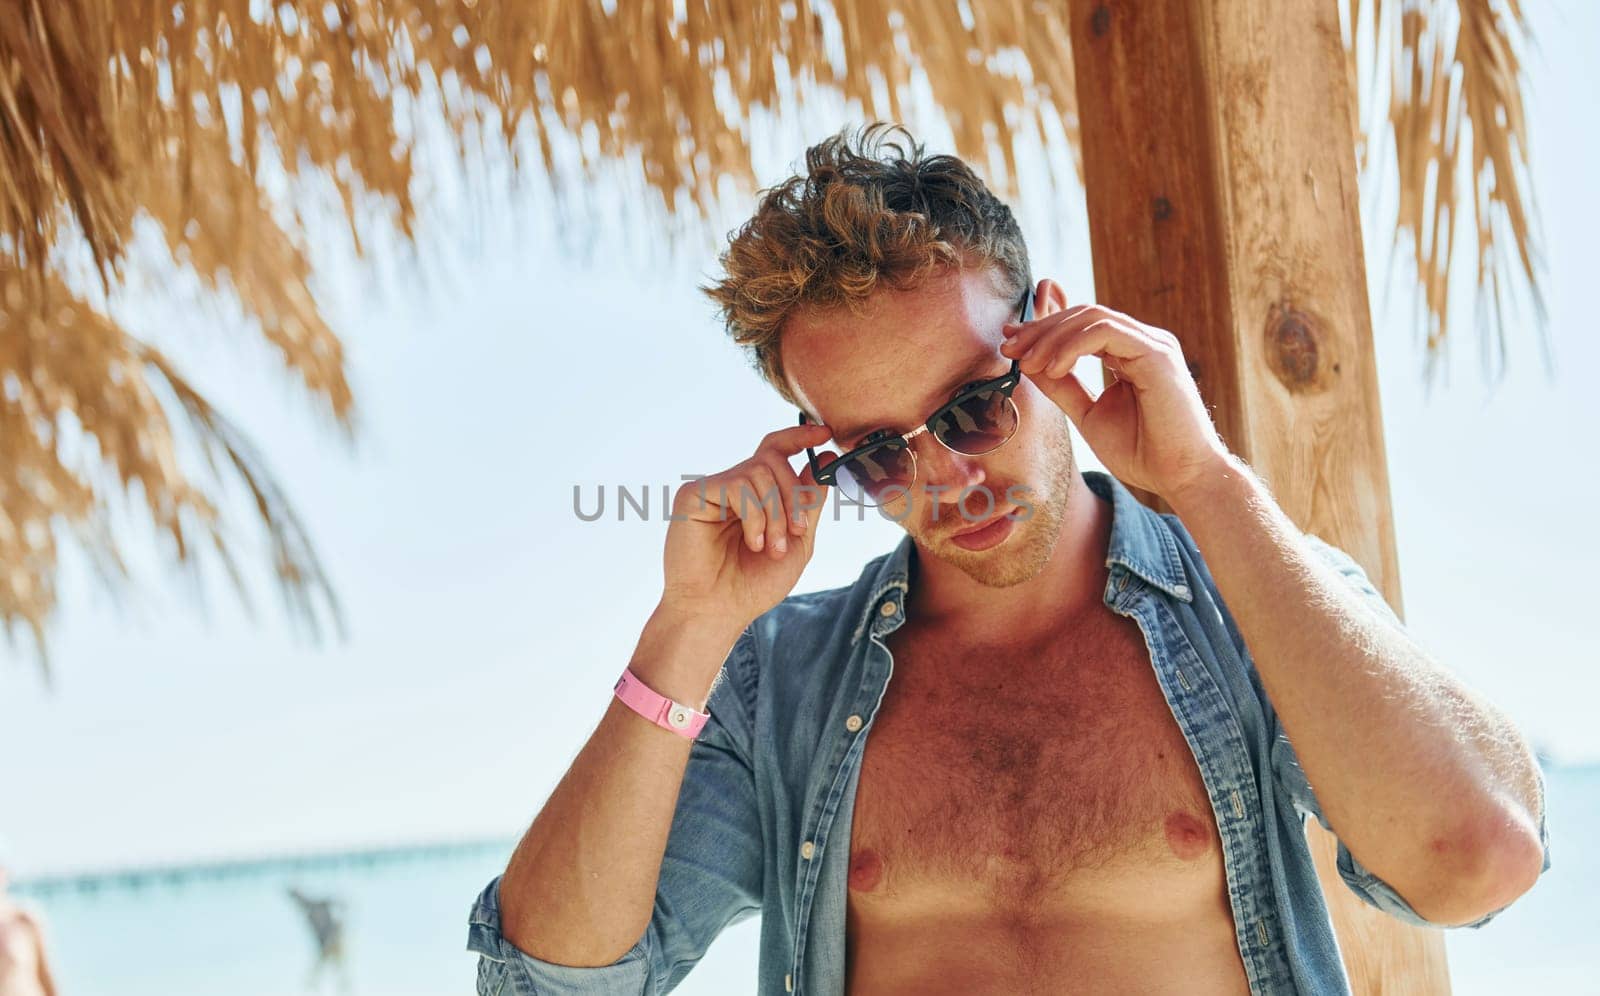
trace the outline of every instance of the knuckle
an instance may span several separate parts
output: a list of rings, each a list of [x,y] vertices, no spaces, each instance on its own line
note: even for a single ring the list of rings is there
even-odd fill
[[[796,476],[794,469],[787,458],[781,455],[774,455],[768,464],[776,476],[784,480],[793,480]]]
[[[754,535],[762,531],[762,509],[753,502],[742,502],[736,501],[732,503],[731,513],[739,519],[744,530],[747,534]]]
[[[776,478],[770,467],[763,463],[759,463],[751,468],[748,476],[751,483],[760,491],[775,486]]]
[[[704,482],[684,482],[675,490],[672,503],[675,512],[687,510],[698,506]]]

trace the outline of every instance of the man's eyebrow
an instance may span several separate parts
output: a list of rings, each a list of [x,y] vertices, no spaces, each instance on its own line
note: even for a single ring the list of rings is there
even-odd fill
[[[976,358],[974,362],[949,380],[938,396],[948,401],[951,394],[958,388],[975,379],[996,359],[996,354],[988,353]],[[875,424],[854,426],[846,430],[834,429],[834,441],[841,443],[846,440],[854,440],[867,434],[888,427],[887,423],[880,422]],[[925,418],[945,402],[940,402],[928,408],[923,417]]]

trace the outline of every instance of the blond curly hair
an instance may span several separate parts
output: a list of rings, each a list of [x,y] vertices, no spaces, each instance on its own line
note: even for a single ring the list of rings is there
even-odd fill
[[[1010,208],[995,196],[967,163],[952,155],[929,155],[902,125],[879,121],[860,126],[852,136],[847,128],[806,150],[806,171],[763,191],[755,214],[732,234],[719,260],[726,274],[716,283],[699,288],[716,302],[728,335],[746,351],[754,367],[788,402],[797,403],[785,380],[780,340],[785,321],[799,310],[847,307],[859,315],[862,303],[881,285],[907,291],[921,285],[933,272],[946,268],[995,267],[998,294],[1019,296],[1029,284],[1029,260],[1023,236]]]

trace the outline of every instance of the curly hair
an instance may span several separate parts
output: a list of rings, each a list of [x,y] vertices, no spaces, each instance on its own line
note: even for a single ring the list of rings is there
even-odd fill
[[[998,199],[963,159],[948,155],[929,155],[902,125],[879,121],[861,126],[853,136],[845,129],[806,150],[806,172],[763,191],[755,214],[732,235],[719,259],[726,276],[701,290],[716,302],[728,335],[745,350],[754,367],[788,402],[797,403],[785,380],[780,340],[785,321],[800,309],[828,309],[845,305],[858,315],[865,300],[881,286],[910,291],[939,269],[996,266],[998,294],[1020,295],[1029,283],[1029,260],[1023,236],[1010,208]]]

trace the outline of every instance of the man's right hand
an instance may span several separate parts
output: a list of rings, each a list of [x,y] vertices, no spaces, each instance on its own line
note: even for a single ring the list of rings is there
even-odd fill
[[[673,516],[665,543],[665,581],[661,608],[674,619],[699,621],[737,632],[790,593],[810,559],[828,488],[814,482],[808,465],[796,476],[788,459],[831,438],[827,427],[809,423],[773,431],[764,437],[753,456],[720,473],[682,484],[673,497]]]
[[[613,963],[642,937],[651,922],[663,859],[692,745],[688,739],[659,729],[613,700],[603,720],[545,804],[514,853],[499,884],[501,929],[506,940],[530,956],[566,966],[601,966]],[[808,469],[797,476],[787,462],[792,455],[828,440],[827,428],[807,424],[769,433],[750,458],[719,474],[686,483],[675,493],[665,552],[666,579],[661,603],[645,626],[629,668],[656,693],[705,711],[716,675],[745,626],[791,592],[811,555],[827,489],[814,483]]]

